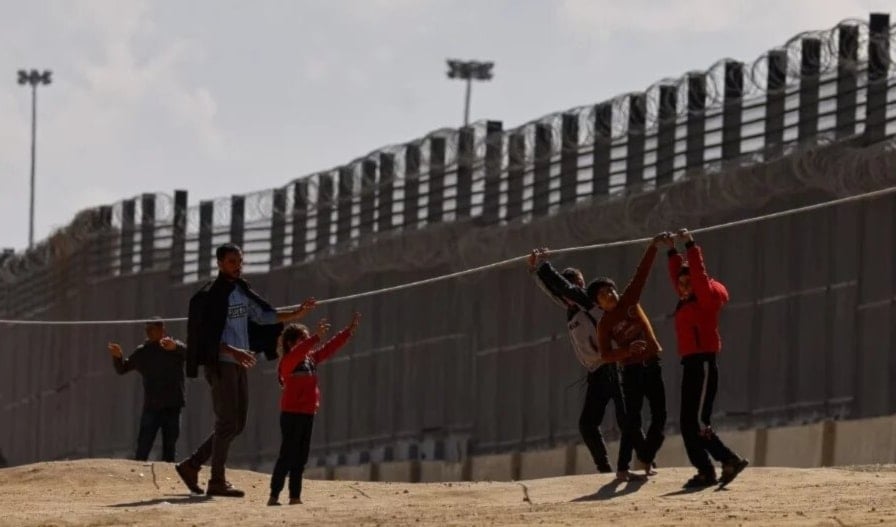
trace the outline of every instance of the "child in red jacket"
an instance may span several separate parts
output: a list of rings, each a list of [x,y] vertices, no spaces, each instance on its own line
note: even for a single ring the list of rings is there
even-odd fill
[[[310,334],[308,328],[300,324],[291,324],[285,328],[281,336],[281,357],[278,367],[278,379],[282,387],[280,424],[282,437],[280,452],[272,474],[269,506],[279,505],[279,493],[283,489],[287,474],[289,474],[289,504],[301,504],[302,476],[309,453],[314,417],[319,407],[320,395],[316,367],[337,352],[354,334],[361,317],[356,311],[350,324],[321,346],[317,346],[331,328],[325,318],[321,320],[314,335]]]
[[[689,460],[699,472],[685,484],[685,488],[698,488],[719,484],[723,487],[732,481],[749,463],[729,449],[712,430],[710,420],[718,383],[718,373],[716,358],[721,349],[721,340],[719,332],[719,313],[730,297],[723,284],[709,277],[704,262],[702,252],[687,229],[681,229],[677,236],[686,241],[687,263],[674,247],[674,241],[669,240],[669,276],[679,298],[675,313],[675,326],[678,344],[678,352],[683,366],[680,409],[680,429]],[[710,455],[722,464],[721,478],[717,479]]]

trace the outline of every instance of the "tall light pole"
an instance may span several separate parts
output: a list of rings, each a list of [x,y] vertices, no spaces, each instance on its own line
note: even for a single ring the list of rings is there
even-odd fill
[[[448,59],[447,62],[449,69],[447,73],[448,78],[453,79],[461,79],[466,81],[466,91],[464,113],[464,127],[468,126],[469,122],[469,115],[472,79],[486,81],[492,79],[492,74],[493,62],[468,61],[462,61],[454,59]]]
[[[23,85],[30,85],[32,89],[32,118],[31,151],[30,194],[30,204],[28,246],[29,250],[33,247],[34,231],[35,176],[36,150],[36,125],[37,85],[49,85],[51,82],[51,76],[52,72],[48,69],[41,72],[37,70],[18,70],[18,84]]]

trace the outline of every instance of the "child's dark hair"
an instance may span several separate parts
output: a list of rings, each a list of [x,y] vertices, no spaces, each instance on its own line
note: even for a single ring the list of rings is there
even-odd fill
[[[280,336],[279,354],[281,357],[287,354],[295,344],[302,340],[306,339],[310,337],[310,332],[306,325],[296,323],[290,323],[285,327]]]
[[[592,281],[588,286],[586,292],[589,298],[593,300],[597,298],[597,295],[600,289],[604,287],[611,287],[616,290],[617,288],[615,281],[608,277],[601,277]]]
[[[576,283],[580,278],[584,280],[583,274],[579,269],[572,267],[568,267],[561,272],[561,274],[568,282],[572,283]]]

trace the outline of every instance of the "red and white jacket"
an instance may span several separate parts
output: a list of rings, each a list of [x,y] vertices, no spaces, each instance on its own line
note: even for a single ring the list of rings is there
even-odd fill
[[[283,388],[281,395],[280,405],[281,411],[290,413],[315,414],[320,406],[320,394],[316,366],[327,360],[347,342],[351,335],[351,331],[347,328],[336,334],[321,347],[314,349],[320,340],[317,335],[313,335],[309,338],[299,342],[285,355],[281,358],[278,367],[278,377]]]
[[[699,353],[718,353],[721,349],[721,339],[719,331],[719,315],[722,308],[729,300],[729,294],[724,285],[708,276],[700,247],[692,243],[687,243],[687,259],[690,270],[689,274],[693,293],[690,298],[680,300],[675,312],[675,324],[678,346],[678,354],[682,357]],[[677,294],[678,275],[683,265],[683,257],[673,248],[669,253],[669,276]]]

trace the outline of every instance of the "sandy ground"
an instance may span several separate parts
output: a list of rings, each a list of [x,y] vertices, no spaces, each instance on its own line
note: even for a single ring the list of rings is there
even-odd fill
[[[589,475],[514,482],[474,482],[414,484],[337,481],[306,481],[302,505],[266,507],[268,475],[254,472],[233,470],[227,476],[235,485],[248,491],[246,499],[189,496],[170,465],[162,463],[147,464],[122,460],[93,459],[36,464],[0,470],[0,525],[20,526],[153,525],[442,525],[799,525],[896,525],[896,466],[814,469],[748,468],[727,490],[718,491],[714,488],[695,492],[683,491],[681,485],[691,474],[690,469],[664,468],[646,484],[618,483],[609,475]]]

